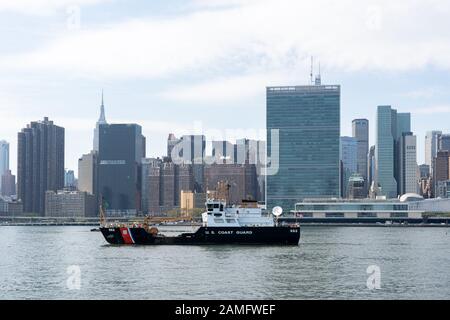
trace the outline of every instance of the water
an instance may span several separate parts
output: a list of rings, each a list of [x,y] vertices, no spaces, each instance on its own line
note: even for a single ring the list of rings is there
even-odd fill
[[[303,227],[300,247],[200,246],[182,247],[176,246],[118,247],[107,245],[101,234],[84,227],[0,227],[0,299],[450,299],[450,230],[438,228],[375,228]],[[366,283],[369,276],[366,271],[370,265],[379,266],[381,271],[381,290],[368,290]],[[79,290],[69,290],[67,286],[67,268],[72,265],[79,266],[81,273],[81,286]]]

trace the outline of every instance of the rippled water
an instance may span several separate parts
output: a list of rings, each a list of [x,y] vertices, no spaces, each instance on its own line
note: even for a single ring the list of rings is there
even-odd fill
[[[101,234],[84,227],[0,227],[0,299],[390,299],[450,299],[450,229],[406,228],[380,228],[302,227],[301,244],[297,247],[204,246],[181,247],[177,246],[118,247],[107,245]],[[381,290],[369,290],[366,285],[368,275],[365,270],[371,265],[378,265],[381,270]],[[67,285],[67,268],[72,265],[79,266],[81,271],[81,290],[68,290]]]

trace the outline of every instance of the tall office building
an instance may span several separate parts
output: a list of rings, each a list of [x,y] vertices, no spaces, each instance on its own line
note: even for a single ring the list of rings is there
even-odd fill
[[[368,167],[367,178],[367,184],[366,182],[367,187],[367,191],[371,188],[372,184],[375,179],[376,171],[376,163],[375,150],[375,146],[371,146],[368,153],[367,158]]]
[[[450,134],[440,134],[438,140],[438,151],[450,151]]]
[[[77,187],[77,183],[74,171],[72,170],[65,170],[65,178],[64,187],[70,189],[74,189]]]
[[[172,133],[170,133],[168,137],[167,144],[167,157],[170,159],[172,159],[172,151],[177,144],[181,142],[181,139],[176,138],[174,134]]]
[[[141,190],[141,207],[143,214],[147,214],[149,211],[150,196],[154,194],[157,191],[159,192],[159,181],[157,185],[158,190],[156,190],[154,186],[150,187],[150,173],[154,167],[158,167],[158,171],[162,160],[158,158],[143,158],[141,166],[141,179],[142,183]],[[158,196],[158,207],[159,205],[159,194]],[[159,172],[158,175],[159,178]]]
[[[98,214],[98,210],[100,203],[98,192],[98,172],[99,168],[98,157],[98,151],[92,151],[88,154],[84,154],[78,161],[78,174],[77,189],[81,192],[85,192],[89,194],[94,196],[95,204],[95,214]]]
[[[445,181],[450,180],[450,151],[438,151],[437,155],[433,160],[433,195],[436,197],[441,196],[438,192],[438,187],[441,182]]]
[[[1,140],[0,143],[0,178],[10,169],[9,164],[9,144],[6,140]],[[0,181],[0,192],[2,189],[2,184]]]
[[[227,141],[212,141],[212,156],[214,159],[215,163],[235,163],[235,152],[236,146],[231,143]]]
[[[439,137],[442,133],[442,131],[430,131],[426,133],[425,140],[425,164],[429,166],[430,170],[432,166],[433,160],[436,157],[438,149],[438,141]]]
[[[348,186],[350,177],[356,173],[358,168],[358,139],[351,137],[340,137],[340,159],[342,163],[342,172],[340,173],[341,181],[341,196],[344,198],[348,198]]]
[[[367,186],[367,179],[368,167],[367,157],[369,150],[369,121],[366,119],[356,119],[352,121],[352,134],[353,138],[356,138],[357,142],[357,171],[364,179]]]
[[[100,126],[102,125],[106,125],[107,123],[105,113],[104,101],[103,96],[103,90],[102,92],[101,104],[100,109],[100,116],[96,124],[96,126],[94,130],[94,135],[93,150],[95,151],[99,151],[99,142]]]
[[[84,154],[78,161],[78,191],[86,192],[93,195],[97,195],[98,179],[98,151],[92,151],[88,154]]]
[[[388,198],[396,198],[399,193],[401,155],[399,150],[402,134],[411,131],[410,113],[397,113],[397,110],[391,108],[391,106],[379,106],[377,112],[377,130],[376,153],[376,182],[381,188],[381,193]]]
[[[1,177],[1,185],[2,183],[1,195],[4,196],[10,197],[16,195],[16,179],[15,175],[12,175],[11,170],[7,170]]]
[[[423,164],[419,166],[419,170],[420,178],[429,178],[430,176],[430,166],[425,164]]]
[[[243,199],[257,200],[257,185],[256,166],[253,164],[214,164],[205,166],[205,182],[207,191],[217,191],[218,184],[221,182],[225,183],[230,186],[229,193],[229,198],[228,200],[229,204],[240,204]]]
[[[176,155],[179,155],[178,159],[170,159],[176,164],[191,164],[192,166],[194,177],[194,187],[196,192],[203,192],[204,186],[204,165],[206,145],[206,139],[204,135],[186,135],[181,137],[180,142],[174,147]]]
[[[193,192],[194,186],[193,165],[189,164],[175,164],[167,158],[163,160],[159,159],[143,159],[142,170],[142,207],[144,213],[157,214],[165,213],[180,207],[180,200],[182,191]]]
[[[340,179],[339,175],[340,167],[339,153],[340,137],[340,86],[334,85],[318,85],[308,86],[284,87],[267,87],[267,154],[271,161],[267,178],[266,200],[268,211],[275,206],[281,206],[287,211],[293,209],[296,203],[306,198],[323,197],[340,197]],[[276,139],[277,132],[280,139],[272,141],[272,133]]]
[[[98,178],[98,195],[102,198],[105,205],[107,214],[111,216],[131,216],[135,215],[140,211],[141,203],[141,162],[145,155],[145,138],[142,134],[141,126],[134,124],[108,124],[99,126],[99,148],[98,159],[99,163]]]
[[[64,161],[65,133],[64,128],[57,126],[45,116],[43,121],[32,122],[18,134],[18,168],[17,172],[18,178],[18,198],[22,200],[25,213],[38,213],[44,216],[45,210],[45,191],[56,191],[64,188]]]
[[[417,158],[416,145],[417,141],[416,137],[410,132],[408,133],[403,133],[400,144],[400,150],[399,150],[401,158],[400,166],[399,193],[401,195],[408,193],[418,193],[419,172],[418,169]]]

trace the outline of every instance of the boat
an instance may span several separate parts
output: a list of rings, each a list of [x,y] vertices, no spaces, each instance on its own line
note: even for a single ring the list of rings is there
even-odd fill
[[[298,245],[300,238],[300,224],[278,224],[278,218],[282,213],[282,207],[275,207],[271,215],[263,214],[263,210],[253,201],[243,201],[241,205],[229,207],[225,201],[212,199],[205,202],[206,210],[202,215],[202,224],[195,232],[185,233],[175,236],[164,236],[156,226],[151,226],[146,219],[142,225],[135,223],[131,225],[123,224],[108,224],[103,215],[100,230],[108,244],[119,245],[225,245],[229,244],[250,245]]]

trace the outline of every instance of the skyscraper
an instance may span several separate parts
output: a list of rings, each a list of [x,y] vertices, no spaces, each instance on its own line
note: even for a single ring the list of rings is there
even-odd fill
[[[379,106],[377,112],[377,130],[376,153],[376,180],[381,189],[381,193],[388,198],[396,198],[399,192],[401,155],[399,150],[402,134],[411,131],[410,117],[410,113],[397,113],[397,110],[391,108],[391,106]]]
[[[1,176],[2,189],[0,194],[3,196],[7,196],[9,197],[15,195],[16,195],[16,178],[13,174],[12,176],[11,170],[6,170],[8,171]]]
[[[9,166],[9,144],[6,140],[1,140],[0,143],[0,178],[10,169]],[[2,184],[0,181],[0,192],[2,189]]]
[[[96,126],[94,130],[94,135],[93,150],[95,151],[99,151],[99,134],[100,126],[103,125],[107,124],[105,113],[104,101],[103,96],[103,90],[102,93],[102,97],[100,109],[100,116],[96,124]]]
[[[39,213],[44,216],[45,210],[45,191],[56,191],[64,188],[64,158],[65,136],[64,128],[57,126],[45,116],[43,121],[32,122],[18,134],[18,168],[17,172],[18,178],[18,197],[22,200],[24,208],[24,212],[31,213]]]
[[[375,146],[371,146],[367,158],[368,165],[367,182],[367,190],[369,190],[370,189],[375,178],[376,172],[376,165],[375,150]]]
[[[236,146],[231,143],[227,141],[212,141],[212,155],[216,163],[235,163],[235,150]]]
[[[177,159],[170,159],[176,164],[191,164],[192,166],[194,177],[194,187],[196,192],[203,192],[204,186],[204,164],[206,144],[206,137],[203,135],[186,135],[181,137],[181,141],[175,147],[175,152],[178,156]]]
[[[339,173],[340,163],[339,156],[340,134],[340,86],[334,85],[314,85],[310,86],[280,87],[267,87],[267,154],[271,160],[270,167],[274,174],[268,174],[267,179],[266,202],[269,211],[275,206],[281,206],[287,211],[294,208],[295,203],[307,198],[318,197],[340,197],[340,182]],[[279,141],[272,141],[272,134],[279,133]]]
[[[438,190],[438,186],[440,182],[446,181],[450,179],[450,151],[439,151],[433,161],[433,193],[435,197],[441,195],[437,192]]]
[[[173,133],[170,133],[168,137],[167,144],[167,157],[170,159],[172,159],[172,151],[177,144],[180,143],[181,139],[177,139]]]
[[[76,182],[75,174],[73,170],[65,170],[65,179],[64,186],[65,188],[74,189],[76,188],[77,180]]]
[[[419,172],[418,169],[416,147],[416,137],[410,132],[408,133],[403,133],[400,144],[400,152],[401,158],[400,167],[399,194],[402,195],[408,193],[417,193],[418,191]]]
[[[98,172],[98,151],[92,151],[88,154],[84,154],[78,161],[78,190],[84,192],[95,195],[97,194]]]
[[[350,177],[357,172],[358,158],[358,139],[351,137],[340,137],[340,159],[342,162],[342,171],[340,175],[341,179],[341,196],[347,199],[348,195],[348,186]]]
[[[438,151],[450,151],[450,134],[440,134],[438,138]]]
[[[442,131],[430,131],[426,133],[425,140],[425,164],[429,166],[430,170],[431,170],[432,165],[434,157],[436,157],[438,149],[438,139],[439,137],[442,133]]]
[[[369,121],[366,119],[355,119],[352,123],[352,135],[357,141],[357,171],[364,179],[367,186],[367,181],[368,165],[367,158],[369,150]]]
[[[145,156],[145,138],[142,134],[142,130],[140,126],[136,124],[104,124],[99,126],[99,150],[98,195],[102,198],[105,205],[107,214],[111,216],[128,216],[136,215],[140,210],[141,198],[141,161]]]

